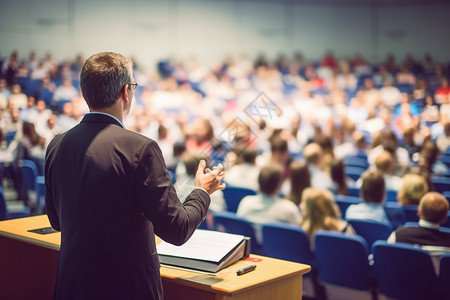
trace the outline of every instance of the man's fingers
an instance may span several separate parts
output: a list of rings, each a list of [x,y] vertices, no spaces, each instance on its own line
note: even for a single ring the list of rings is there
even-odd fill
[[[223,165],[219,163],[216,167],[214,167],[213,166],[212,175],[216,176],[222,172],[223,170]]]
[[[217,190],[224,190],[226,186],[226,185],[223,181],[217,188]]]
[[[206,161],[204,160],[200,160],[198,167],[196,176],[201,176],[203,173],[205,169],[206,165]]]

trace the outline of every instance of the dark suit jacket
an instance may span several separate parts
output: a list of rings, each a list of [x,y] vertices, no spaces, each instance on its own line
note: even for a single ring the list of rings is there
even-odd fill
[[[79,124],[64,134],[57,136],[50,144],[47,150],[45,171],[46,191],[46,207],[52,227],[61,231],[61,245],[55,299],[162,299],[162,289],[155,243],[155,234],[168,242],[179,245],[187,241],[206,215],[210,200],[209,194],[200,189],[195,189],[182,205],[179,200],[173,187],[159,148],[156,142],[136,133],[126,130],[112,117],[100,114],[87,114]]]
[[[429,246],[433,246],[450,247],[450,232],[441,231],[438,229],[434,229],[418,226],[420,227],[404,227],[402,226],[397,229],[395,233],[396,235],[396,242],[400,242],[412,244],[416,244]]]

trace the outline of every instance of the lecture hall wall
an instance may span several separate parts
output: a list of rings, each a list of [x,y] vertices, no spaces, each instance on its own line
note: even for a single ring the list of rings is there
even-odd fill
[[[155,61],[169,57],[180,59],[195,57],[202,63],[210,64],[227,56],[245,53],[253,57],[261,52],[272,58],[281,53],[288,55],[298,51],[311,60],[319,59],[330,48],[337,56],[359,54],[373,61],[384,59],[389,52],[402,59],[407,52],[421,59],[427,51],[438,61],[450,61],[450,38],[447,31],[450,26],[450,5],[444,3],[426,4],[391,4],[373,5],[371,1],[339,0],[304,1],[232,0],[13,0],[0,0],[0,56],[6,56],[17,49],[22,57],[34,49],[40,57],[49,49],[57,60],[74,57],[79,53],[86,56],[99,51],[116,51],[132,56],[142,65],[149,68],[154,66]]]

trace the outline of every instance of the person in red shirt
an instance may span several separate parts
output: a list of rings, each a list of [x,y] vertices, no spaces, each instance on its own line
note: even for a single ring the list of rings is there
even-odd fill
[[[449,83],[447,78],[442,78],[441,83],[441,85],[436,89],[435,94],[435,99],[437,103],[442,103],[447,101],[444,100],[448,99],[448,98],[450,94],[450,88]]]

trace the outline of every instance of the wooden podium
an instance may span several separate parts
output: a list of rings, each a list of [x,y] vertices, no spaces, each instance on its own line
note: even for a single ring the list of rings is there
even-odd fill
[[[249,300],[280,299],[302,299],[302,275],[311,271],[311,266],[261,256],[251,255],[250,259],[261,260],[256,262],[242,260],[222,270],[215,275],[210,275],[164,267],[160,269],[163,285],[166,300],[190,299],[203,300],[211,299],[218,300],[244,299]],[[55,283],[57,269],[60,239],[60,232],[43,235],[36,233],[28,232],[28,230],[49,227],[50,225],[46,215],[32,217],[5,221],[0,222],[0,299],[16,300],[29,299],[52,299]],[[236,276],[236,270],[250,264],[258,265],[255,270],[241,276]]]

